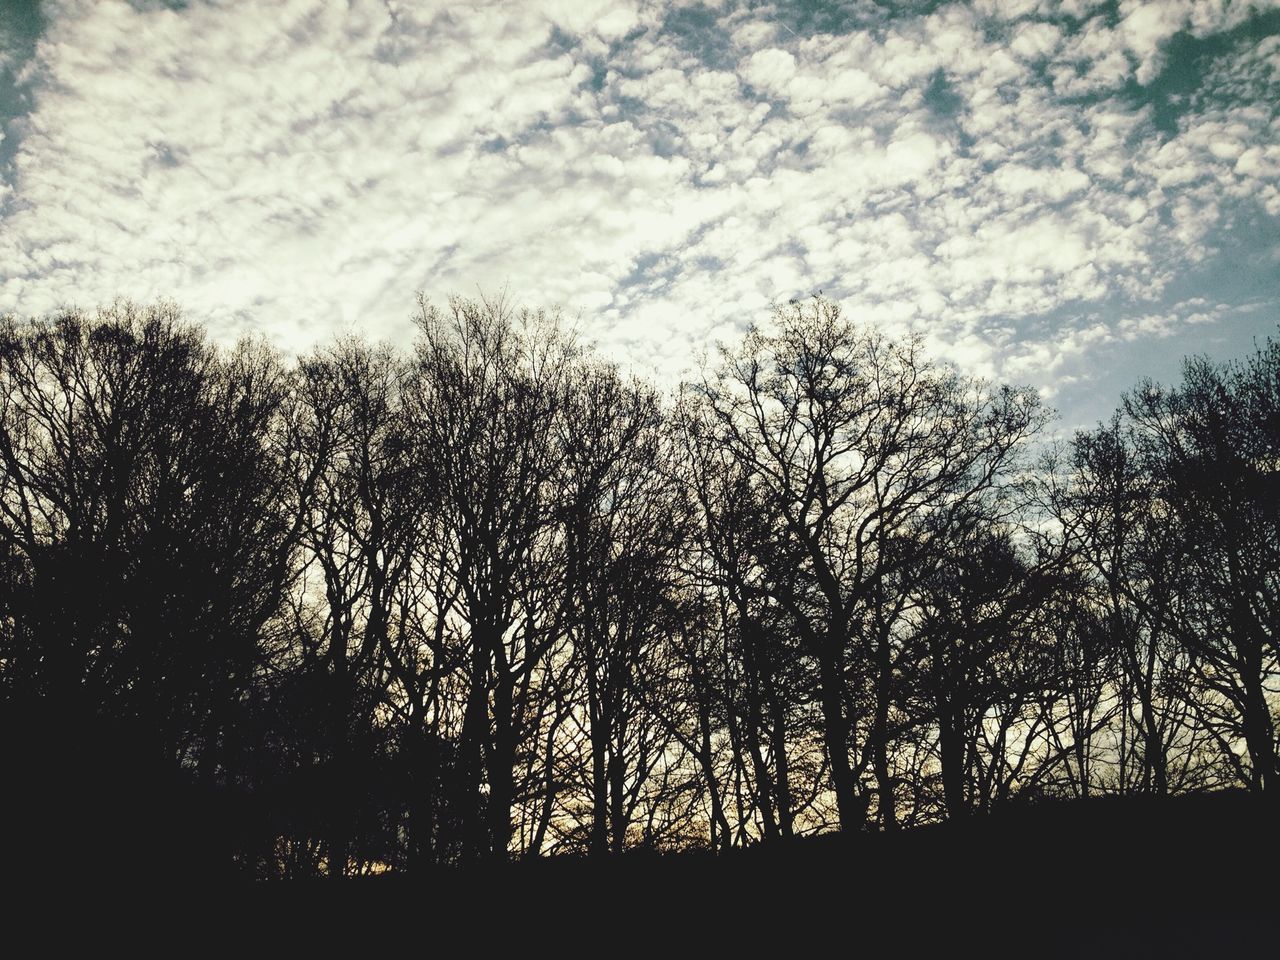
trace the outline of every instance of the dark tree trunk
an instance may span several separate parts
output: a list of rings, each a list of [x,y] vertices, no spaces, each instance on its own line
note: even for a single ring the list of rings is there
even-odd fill
[[[746,740],[757,788],[758,804],[762,819],[764,840],[777,839],[779,831],[774,812],[771,785],[771,773],[764,759],[760,741],[763,733],[759,669],[758,645],[760,640],[760,627],[740,611],[745,681],[745,692],[747,700],[747,723]]]
[[[1262,664],[1262,650],[1260,646],[1248,650],[1242,658],[1241,676],[1244,689],[1243,706],[1243,722],[1246,742],[1251,762],[1251,789],[1258,792],[1274,792],[1276,772],[1275,733],[1261,678]]]
[[[487,655],[478,644],[472,651],[470,686],[461,734],[458,787],[458,800],[464,859],[473,860],[482,858],[488,851],[488,827],[485,822],[481,794],[484,743],[488,736],[488,684]]]
[[[777,804],[780,830],[783,837],[790,838],[793,834],[793,817],[790,781],[790,772],[787,748],[785,707],[780,697],[775,697],[772,713],[772,749],[776,773],[777,789]]]
[[[848,833],[856,832],[864,826],[864,811],[857,802],[854,779],[848,753],[848,732],[844,709],[841,659],[837,649],[830,649],[835,645],[831,643],[821,658],[820,670],[821,702],[823,717],[824,742],[831,770],[832,787],[835,793],[841,830]]]
[[[505,668],[499,670],[494,689],[494,729],[493,748],[488,772],[489,790],[490,853],[495,860],[506,860],[512,835],[511,813],[514,791],[514,768],[516,748],[516,734],[512,712],[514,680]]]
[[[957,715],[958,711],[949,702],[944,702],[939,712],[941,773],[948,816],[951,820],[959,820],[967,816],[969,811],[966,787],[966,747],[965,736]]]
[[[593,856],[602,856],[608,852],[608,790],[606,729],[594,678],[588,678],[589,698],[592,775],[592,824],[589,850]],[[588,663],[588,671],[595,665]]]
[[[615,743],[608,759],[610,819],[611,828],[610,851],[616,855],[624,851],[628,822],[625,807],[625,764],[620,743]]]
[[[720,794],[719,783],[715,774],[711,741],[710,696],[703,684],[697,684],[700,695],[696,697],[696,708],[698,713],[700,758],[706,780],[711,807],[710,841],[712,849],[729,850],[731,846],[730,830]]]
[[[873,766],[877,781],[880,819],[884,830],[890,832],[897,829],[897,823],[892,776],[889,763],[889,738],[888,721],[892,690],[892,668],[891,653],[887,636],[882,631],[876,651],[876,692],[872,734]]]

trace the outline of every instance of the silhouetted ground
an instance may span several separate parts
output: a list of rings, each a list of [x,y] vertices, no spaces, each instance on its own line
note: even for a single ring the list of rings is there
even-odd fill
[[[956,955],[1113,957],[1280,955],[1280,894],[1275,807],[1242,794],[1171,798],[1110,798],[1018,808],[962,825],[944,824],[884,835],[815,837],[718,856],[631,854],[603,864],[564,858],[440,877],[427,886],[447,891],[443,901],[463,905],[495,897],[517,915],[551,918],[562,912],[662,951],[680,948],[681,936],[652,933],[677,916],[694,942],[781,946],[788,955],[861,954],[880,956]],[[380,890],[412,882],[387,879],[368,882]]]
[[[1237,793],[1171,798],[1107,798],[1012,808],[987,818],[885,834],[807,838],[720,855],[631,853],[602,861],[564,858],[335,882],[253,884],[234,880],[221,865],[228,825],[209,811],[228,809],[185,783],[146,776],[150,761],[118,751],[102,754],[103,730],[77,755],[22,748],[21,731],[6,725],[3,856],[6,930],[49,913],[55,919],[41,926],[47,946],[87,932],[101,943],[237,947],[294,956],[312,943],[374,955],[404,948],[427,954],[609,956],[617,954],[840,956],[1212,957],[1280,955],[1276,803]]]

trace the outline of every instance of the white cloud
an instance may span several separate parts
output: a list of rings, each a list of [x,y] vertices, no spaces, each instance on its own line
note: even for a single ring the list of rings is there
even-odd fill
[[[796,60],[793,54],[785,50],[770,48],[757,51],[748,58],[743,69],[743,75],[748,82],[767,92],[782,92],[796,74]]]
[[[507,284],[523,300],[563,304],[604,347],[644,368],[675,373],[716,333],[760,319],[770,301],[822,289],[886,326],[922,328],[947,355],[1005,375],[1048,376],[1043,350],[1084,351],[1128,330],[1154,335],[1155,327],[1098,319],[1034,350],[1010,334],[1055,311],[1159,300],[1181,270],[1210,256],[1214,232],[1236,209],[1280,215],[1280,139],[1274,104],[1280,45],[1270,37],[1221,59],[1204,83],[1231,96],[1189,104],[1172,136],[1157,133],[1150,110],[1122,93],[1127,80],[1151,81],[1173,31],[1205,35],[1241,21],[1238,5],[1123,5],[1114,21],[1083,2],[1070,11],[1083,25],[1064,31],[1041,2],[944,7],[927,16],[879,19],[847,34],[791,32],[775,8],[724,7],[706,39],[664,28],[669,5],[586,0],[476,4],[278,1],[251,18],[231,5],[194,1],[183,10],[139,9],[121,0],[66,0],[48,7],[48,28],[26,73],[34,109],[10,129],[18,148],[0,192],[0,309],[38,314],[62,303],[172,295],[225,338],[260,328],[291,349],[343,329],[405,337],[415,288],[435,295]],[[714,58],[691,53],[717,37],[726,49]]]

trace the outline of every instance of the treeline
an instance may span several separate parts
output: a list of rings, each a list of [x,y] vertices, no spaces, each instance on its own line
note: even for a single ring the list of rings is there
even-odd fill
[[[420,303],[417,343],[405,351],[344,338],[290,363],[255,342],[220,350],[167,304],[78,312],[0,326],[0,691],[13,737],[37,739],[49,756],[106,730],[96,743],[216,797],[207,816],[235,823],[225,854],[250,876],[344,875],[481,859],[636,848],[730,847],[829,830],[896,829],[1046,797],[1276,789],[1280,664],[1280,345],[1273,340],[1237,364],[1188,360],[1179,387],[1138,384],[1108,423],[1054,445],[1035,393],[981,382],[926,356],[918,339],[895,340],[847,321],[831,301],[790,303],[672,396],[619,372],[549,316],[490,300]]]

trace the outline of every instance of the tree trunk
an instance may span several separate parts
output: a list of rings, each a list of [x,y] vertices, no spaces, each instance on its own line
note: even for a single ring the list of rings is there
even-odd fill
[[[719,783],[715,774],[711,741],[710,703],[709,692],[703,688],[695,700],[698,714],[701,762],[706,780],[711,807],[711,821],[709,827],[711,848],[723,851],[729,850],[731,845],[731,835],[720,794]]]
[[[514,769],[516,746],[512,710],[514,680],[507,669],[500,669],[495,683],[494,700],[494,729],[493,748],[488,771],[489,791],[490,855],[497,860],[506,860],[512,835],[511,813],[514,793]]]
[[[622,754],[622,743],[613,743],[608,760],[610,819],[611,828],[610,849],[614,855],[621,854],[624,850],[628,825],[625,807],[625,760]]]
[[[760,742],[763,728],[758,669],[757,645],[760,638],[759,626],[740,612],[745,690],[747,701],[747,729],[746,734],[747,748],[751,758],[765,840],[775,840],[779,833],[773,807],[770,771],[764,760]]]
[[[793,834],[793,818],[789,763],[787,751],[785,707],[780,697],[775,697],[772,712],[772,749],[776,773],[777,789],[777,804],[780,830],[783,837],[790,838]]]
[[[470,860],[481,859],[488,851],[488,829],[484,819],[481,798],[484,741],[488,738],[489,715],[488,708],[488,655],[481,647],[478,638],[473,636],[470,686],[461,734],[458,787],[463,849],[463,858]]]
[[[1242,664],[1241,677],[1244,689],[1243,716],[1244,733],[1251,763],[1251,789],[1258,792],[1270,792],[1274,790],[1276,772],[1275,735],[1261,678],[1262,664],[1262,648],[1256,647],[1247,651]]]
[[[948,817],[952,820],[962,820],[969,813],[966,795],[966,747],[964,735],[951,704],[944,701],[939,711],[941,772]]]
[[[588,851],[594,856],[604,856],[608,851],[608,794],[606,724],[602,715],[596,681],[591,674],[595,664],[588,662],[588,690],[590,718],[590,737],[592,772],[592,825]]]
[[[897,829],[897,824],[893,785],[888,753],[889,745],[888,721],[892,684],[892,664],[887,631],[881,631],[876,653],[877,666],[875,707],[872,732],[873,766],[877,781],[880,819],[884,830],[889,833]]]
[[[843,702],[843,689],[841,664],[838,649],[831,649],[834,645],[829,642],[820,662],[821,703],[823,715],[824,742],[831,770],[832,785],[835,793],[841,830],[848,833],[856,832],[864,826],[863,813],[857,802],[854,779],[848,756],[848,733]]]

